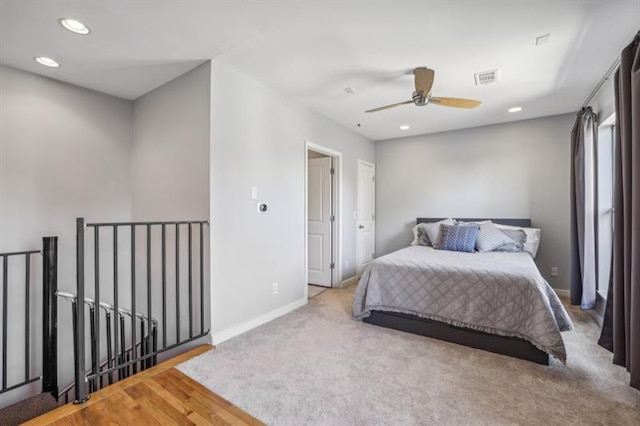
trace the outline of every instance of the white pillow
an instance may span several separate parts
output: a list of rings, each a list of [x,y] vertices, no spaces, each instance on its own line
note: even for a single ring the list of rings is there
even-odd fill
[[[505,245],[515,243],[512,239],[496,227],[492,222],[488,221],[481,224],[477,235],[475,247],[478,252],[488,252],[493,251],[498,248]]]
[[[523,247],[523,251],[528,252],[534,259],[536,255],[539,247],[541,230],[538,228],[534,228],[511,226],[509,225],[495,224],[496,227],[500,229],[512,229],[517,230],[519,229],[524,231],[526,235],[526,240]]]
[[[455,223],[457,225],[471,225],[475,224],[479,226],[487,223],[491,223],[491,221],[490,220],[476,221],[471,221],[457,220],[456,218]]]

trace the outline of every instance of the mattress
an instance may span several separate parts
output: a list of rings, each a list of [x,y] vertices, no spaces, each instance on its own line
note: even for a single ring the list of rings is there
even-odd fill
[[[466,253],[438,250],[425,246],[411,246],[373,260],[363,274],[356,291],[352,311],[354,318],[358,320],[368,317],[372,311],[400,312],[434,320],[461,327],[493,334],[521,338],[564,363],[566,362],[566,351],[560,331],[572,330],[572,322],[555,292],[541,275],[530,255],[524,252],[516,253],[497,252],[479,253]]]

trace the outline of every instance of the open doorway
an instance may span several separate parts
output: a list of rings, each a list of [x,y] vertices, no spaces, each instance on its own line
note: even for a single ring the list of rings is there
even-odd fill
[[[341,282],[340,263],[340,251],[341,219],[339,214],[340,210],[340,187],[341,153],[307,142],[305,157],[305,188],[306,192],[305,203],[305,218],[306,230],[305,235],[307,283],[307,295],[312,297]]]

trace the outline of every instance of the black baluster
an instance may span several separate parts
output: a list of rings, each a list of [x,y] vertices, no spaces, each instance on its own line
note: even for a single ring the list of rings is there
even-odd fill
[[[94,375],[100,373],[100,341],[101,343],[100,334],[100,317],[99,313],[100,307],[100,268],[99,245],[99,227],[95,225],[94,230],[94,293],[95,303],[94,322],[93,327],[94,331],[95,351],[94,364],[92,368],[94,371]],[[103,376],[100,376],[100,387],[103,387]],[[94,387],[97,387],[97,379],[94,383]]]
[[[131,320],[131,330],[132,340],[131,355],[133,360],[137,359],[137,351],[136,346],[137,342],[135,318],[136,310],[136,286],[135,288],[136,279],[135,246],[135,226],[133,223],[131,226],[131,311],[132,315]],[[137,374],[137,363],[134,362],[132,368],[133,374]]]
[[[76,310],[76,322],[77,334],[75,342],[76,344],[74,352],[76,357],[75,368],[76,399],[74,402],[78,404],[85,402],[89,397],[86,392],[85,381],[86,377],[85,372],[85,325],[84,310],[85,290],[84,239],[85,226],[83,218],[77,218],[76,223],[76,293],[77,297]]]
[[[113,317],[114,337],[114,353],[117,357],[119,353],[119,332],[120,330],[118,322],[120,317],[119,312],[118,270],[118,229],[117,225],[113,225],[113,270],[114,282],[113,291],[114,313]],[[118,374],[119,381],[122,377],[121,369]],[[122,362],[119,357],[118,366]]]
[[[3,317],[2,338],[3,344],[2,355],[2,391],[7,390],[7,354],[8,318],[8,256],[3,256]]]
[[[126,331],[126,326],[124,316],[118,313],[119,320],[120,324],[120,349],[121,347],[120,363],[118,364],[123,365],[126,361],[126,343],[125,339]],[[121,367],[119,375],[119,380],[128,377],[128,366],[126,366],[122,368]]]
[[[141,318],[140,329],[141,332],[140,337],[140,358],[143,358],[146,354],[146,341],[145,343],[146,338],[144,332],[145,334],[145,322],[144,318]],[[140,371],[144,371],[146,366],[146,360],[142,359],[140,362]]]
[[[199,262],[200,270],[200,320],[201,324],[200,333],[204,333],[204,322],[205,318],[204,305],[204,260],[203,251],[204,245],[203,241],[204,235],[203,228],[205,223],[200,223],[199,232],[200,230],[200,244],[199,248],[200,264]]]
[[[157,325],[154,325],[153,329],[152,346],[152,350],[154,354],[153,359],[153,364],[151,365],[157,365],[157,352],[158,348],[157,344],[158,342],[157,329]]]
[[[189,331],[189,337],[192,338],[193,336],[193,297],[192,274],[192,224],[188,222],[188,287],[188,297]]]
[[[152,330],[151,331],[152,323],[151,325],[152,311],[152,285],[151,262],[151,226],[147,225],[146,229],[147,233],[147,241],[146,239],[147,247],[147,306],[148,328],[148,335],[150,335]],[[144,335],[144,331],[143,329],[142,335]]]
[[[74,370],[76,374],[79,369],[78,362],[79,364],[79,358],[75,352],[78,350],[78,335],[77,304],[76,300],[71,301],[72,309],[72,325],[74,348]],[[76,398],[74,403],[78,403],[80,394],[80,384],[76,377],[75,384],[75,390]]]
[[[58,321],[57,308],[57,236],[43,238],[43,339],[43,359],[42,392],[48,392],[58,399],[57,356],[57,325]],[[68,398],[69,392],[66,392],[65,396],[68,403]]]
[[[30,355],[30,262],[31,258],[29,252],[25,256],[25,327],[25,382],[30,379],[30,361],[29,363]]]
[[[91,371],[94,375],[98,373],[98,365],[95,348],[97,344],[96,339],[95,329],[96,317],[95,319],[96,310],[95,306],[91,305],[89,309],[90,317],[90,342],[91,364],[92,366]],[[89,385],[90,393],[97,391],[97,383],[96,378],[89,380]]]
[[[179,225],[180,224],[176,223],[175,240],[176,240],[175,259],[176,267],[175,273],[176,277],[175,281],[176,303],[176,343],[180,343],[180,294],[179,285],[180,279],[179,250],[180,246],[179,241],[180,241],[179,232]]]
[[[162,236],[161,234],[162,245],[161,252],[162,260],[161,258],[162,268],[162,320],[163,340],[163,344],[166,348],[167,344],[166,321],[167,321],[166,308],[166,224],[163,223],[161,228]]]
[[[109,311],[105,311],[106,332],[107,338],[107,366],[110,370],[113,366],[113,356],[112,339],[113,337],[111,329],[111,314]],[[113,384],[113,373],[109,371],[108,376],[108,381],[109,385]]]

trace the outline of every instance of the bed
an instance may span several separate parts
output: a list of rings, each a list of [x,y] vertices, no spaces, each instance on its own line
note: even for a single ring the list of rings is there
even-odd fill
[[[442,250],[417,245],[404,248],[374,260],[363,274],[356,290],[353,307],[353,318],[369,323],[451,342],[548,365],[550,355],[562,362],[566,362],[566,352],[560,332],[572,329],[572,323],[556,294],[539,272],[531,256],[527,252],[511,253],[494,252],[480,253],[465,253]],[[530,227],[530,219],[490,219],[494,223]],[[418,218],[418,223],[439,221],[439,219]],[[479,221],[484,219],[464,219],[468,221]]]

